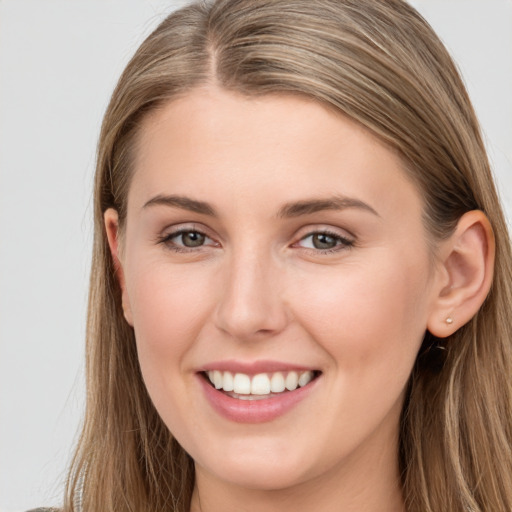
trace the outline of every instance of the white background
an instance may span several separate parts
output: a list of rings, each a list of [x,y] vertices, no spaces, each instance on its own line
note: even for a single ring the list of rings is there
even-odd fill
[[[64,478],[83,407],[83,345],[89,259],[91,242],[91,188],[96,144],[101,118],[119,74],[137,46],[167,12],[184,1],[144,0],[0,0],[0,511],[7,512],[60,503]],[[417,0],[413,2],[436,29],[460,65],[485,132],[499,186],[510,220],[512,215],[512,0]]]

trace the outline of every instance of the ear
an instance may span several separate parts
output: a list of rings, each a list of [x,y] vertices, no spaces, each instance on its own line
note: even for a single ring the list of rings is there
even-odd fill
[[[132,315],[131,309],[126,288],[125,278],[123,266],[121,260],[119,224],[118,214],[116,210],[111,207],[104,212],[104,222],[109,246],[113,261],[116,277],[120,286],[122,294],[122,305],[125,318],[130,325],[133,326]]]
[[[478,210],[468,212],[461,217],[454,232],[450,238],[442,243],[440,248],[441,258],[441,266],[438,272],[439,277],[433,310],[429,316],[427,328],[434,336],[442,338],[449,336],[469,321],[477,312],[483,303],[489,292],[492,282],[494,268],[495,244],[492,228],[485,214]]]

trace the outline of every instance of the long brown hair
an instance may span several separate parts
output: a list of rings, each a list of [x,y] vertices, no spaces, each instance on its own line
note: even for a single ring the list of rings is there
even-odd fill
[[[168,16],[140,47],[121,76],[104,117],[98,150],[94,208],[95,232],[90,288],[87,345],[87,404],[85,422],[69,478],[65,511],[76,511],[79,494],[84,511],[188,511],[194,480],[193,462],[173,438],[150,401],[138,365],[133,331],[123,318],[120,293],[104,230],[103,212],[113,206],[124,223],[136,138],[142,118],[163,104],[208,82],[249,96],[279,92],[307,96],[355,120],[401,155],[408,173],[424,197],[424,221],[433,241],[450,235],[462,213],[475,209],[483,210],[491,222],[497,243],[494,281],[489,296],[476,316],[445,341],[444,351],[436,350],[440,342],[427,333],[412,373],[401,420],[400,457],[404,498],[408,512],[482,512],[512,510],[512,256],[505,221],[498,201],[477,120],[456,66],[431,28],[414,9],[402,0],[221,0],[190,5]]]

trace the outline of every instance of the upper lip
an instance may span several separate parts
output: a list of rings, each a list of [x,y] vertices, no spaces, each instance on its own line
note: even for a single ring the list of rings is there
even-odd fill
[[[205,372],[217,370],[220,371],[228,371],[234,373],[241,373],[249,375],[254,375],[262,373],[287,372],[294,371],[301,372],[318,370],[318,368],[294,363],[271,360],[243,361],[231,360],[222,360],[206,364],[197,370],[200,372]]]

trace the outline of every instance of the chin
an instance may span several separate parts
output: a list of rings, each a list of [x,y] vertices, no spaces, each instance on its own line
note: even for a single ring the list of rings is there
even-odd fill
[[[222,467],[217,467],[214,472],[206,469],[216,479],[221,480],[233,486],[260,491],[274,491],[287,489],[303,482],[307,479],[301,470],[296,466],[290,465],[283,461],[271,464],[262,462],[252,462],[248,461],[241,463],[238,461],[231,464],[227,464]]]
[[[217,451],[211,451],[202,461],[200,456],[196,459],[196,471],[208,473],[209,477],[223,481],[231,485],[248,489],[267,491],[280,490],[292,487],[314,477],[314,474],[322,470],[315,471],[314,464],[311,455],[311,450],[307,450],[305,441],[297,442],[292,446],[282,439],[263,440],[261,438],[237,442],[233,439],[231,443],[221,444],[222,448]],[[293,450],[297,446],[302,448],[299,450]]]

